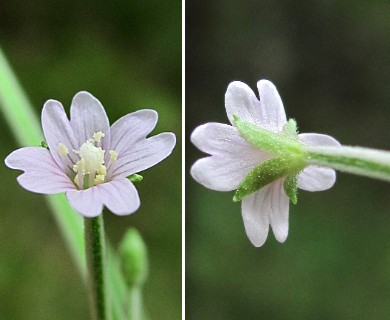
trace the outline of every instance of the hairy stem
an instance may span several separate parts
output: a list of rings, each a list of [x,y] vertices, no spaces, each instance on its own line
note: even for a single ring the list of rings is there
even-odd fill
[[[106,266],[105,261],[106,257],[103,222],[102,215],[95,218],[84,218],[85,232],[85,238],[89,285],[91,301],[91,309],[92,319],[97,320],[104,320],[111,319],[110,314],[110,310],[108,310],[108,301],[106,279]]]
[[[390,152],[359,147],[339,146],[341,147],[312,147],[307,146],[303,149],[306,151],[307,158],[306,160],[308,164],[330,167],[345,172],[360,175],[390,182]]]

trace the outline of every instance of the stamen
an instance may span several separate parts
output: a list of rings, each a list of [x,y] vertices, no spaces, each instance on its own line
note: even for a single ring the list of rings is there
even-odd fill
[[[59,149],[58,151],[61,156],[67,156],[68,154],[68,149],[64,144],[60,143],[59,144]]]
[[[100,131],[98,132],[97,132],[93,134],[93,138],[95,142],[100,142],[100,141],[105,135],[106,134],[101,131]]]
[[[103,183],[105,179],[105,175],[103,175],[97,174],[94,180],[94,185],[97,185]]]
[[[74,165],[73,164],[73,169],[76,173],[77,172],[81,171],[84,176],[85,172],[85,162],[83,158],[81,159]]]
[[[109,153],[110,153],[110,157],[111,161],[115,162],[116,161],[118,157],[118,153],[114,150],[110,150]]]
[[[104,175],[105,177],[106,173],[106,167],[105,165],[101,165],[99,169],[97,170],[97,174],[102,175]]]
[[[77,173],[76,175],[73,181],[74,181],[74,182],[80,189],[79,182],[79,176]]]

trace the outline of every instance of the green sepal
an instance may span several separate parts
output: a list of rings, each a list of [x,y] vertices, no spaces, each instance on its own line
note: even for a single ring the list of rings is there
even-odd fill
[[[42,140],[40,144],[40,147],[45,148],[49,150],[49,149],[48,145],[46,141]]]
[[[233,198],[233,202],[238,202],[248,195],[279,179],[301,171],[306,165],[304,156],[297,154],[284,154],[265,161],[253,168],[241,182]]]
[[[284,189],[286,193],[286,194],[290,199],[293,204],[296,204],[297,202],[298,181],[298,174],[294,174],[287,176],[284,182]]]
[[[297,136],[292,136],[289,134],[285,134],[277,133],[262,128],[257,125],[247,121],[239,119],[235,114],[233,117],[236,126],[241,135],[250,143],[254,146],[262,150],[278,154],[293,153],[298,154],[296,153],[303,154],[302,148],[304,144],[295,138]],[[296,128],[296,124],[294,120],[292,120],[293,122],[289,122],[287,128],[289,133],[294,129],[294,122],[295,124],[295,130]]]
[[[297,124],[295,120],[293,119],[289,119],[287,123],[284,125],[283,129],[283,133],[293,138],[297,138],[298,134]]]
[[[140,233],[134,228],[130,228],[126,233],[120,245],[119,250],[119,254],[124,278],[129,287],[136,286],[142,286],[145,282],[148,276],[149,265],[148,260],[148,254],[146,246],[144,242]]]
[[[143,180],[143,176],[142,176],[138,174],[133,174],[128,177],[127,178],[132,182],[139,182]]]

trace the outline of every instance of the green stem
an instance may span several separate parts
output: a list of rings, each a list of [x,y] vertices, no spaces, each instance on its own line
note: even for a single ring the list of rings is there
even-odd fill
[[[142,313],[142,291],[141,287],[137,286],[132,286],[129,288],[128,295],[128,320],[140,320],[143,318]]]
[[[90,291],[91,303],[92,319],[101,320],[105,320],[110,319],[110,313],[108,309],[108,301],[106,283],[106,267],[105,263],[106,257],[103,220],[102,215],[95,218],[84,218],[86,251],[88,272],[89,278],[88,277]]]
[[[390,182],[390,152],[359,147],[339,146],[341,147],[311,147],[307,146],[303,149],[306,151],[307,158],[306,160],[308,164],[330,167],[345,172],[382,180]]]

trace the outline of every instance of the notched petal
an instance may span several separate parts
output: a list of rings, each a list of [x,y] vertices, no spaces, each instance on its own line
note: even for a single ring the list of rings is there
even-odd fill
[[[17,179],[20,185],[27,190],[32,192],[44,194],[53,194],[75,189],[75,187],[67,176],[58,167],[48,150],[41,147],[26,147],[13,151],[5,160],[5,164],[10,168],[25,171]]]
[[[157,111],[146,109],[144,110],[140,110],[126,115],[121,118],[114,123],[111,128],[111,149],[115,150],[119,154],[123,154],[128,152],[137,142],[141,141],[146,138],[149,133],[154,129],[157,123],[158,117]]]
[[[109,150],[110,146],[110,127],[108,118],[104,108],[98,99],[91,94],[85,91],[81,91],[75,95],[72,101],[70,111],[71,125],[77,135],[79,147],[88,140],[92,138],[94,133],[103,132],[104,136],[101,140],[102,149]]]
[[[120,216],[124,215],[128,215],[133,213],[138,209],[140,205],[140,201],[137,190],[131,182],[126,178],[120,178],[120,179],[111,181],[107,183],[97,186],[102,201],[105,206],[113,213]]]
[[[264,188],[244,198],[242,202],[242,214],[245,230],[247,235],[251,242],[254,246],[258,247],[262,246],[265,242],[267,238],[269,229],[269,214],[270,202],[268,188]]]
[[[257,85],[259,91],[260,101],[260,109],[261,125],[265,128],[272,131],[277,132],[282,132],[283,128],[287,121],[285,112],[283,104],[279,94],[274,84],[267,80],[260,80]]]
[[[237,115],[244,120],[259,124],[261,119],[260,108],[260,103],[258,99],[250,87],[242,82],[236,81],[229,84],[225,96],[225,106],[228,117],[230,121],[234,126],[233,115]]]
[[[74,209],[78,212],[85,217],[90,218],[99,216],[103,210],[103,204],[100,195],[99,191],[96,186],[85,190],[70,191],[66,192],[66,196],[69,202],[73,209]]]

